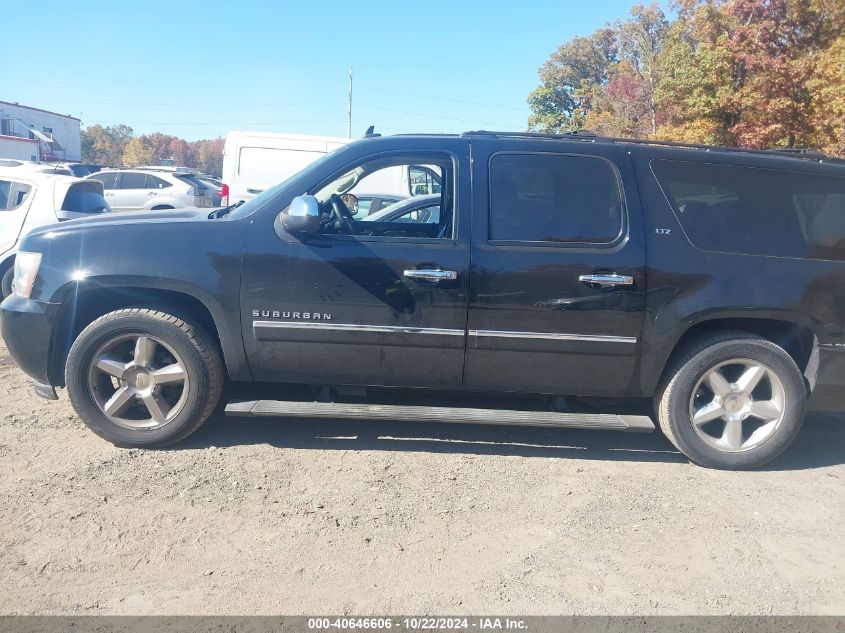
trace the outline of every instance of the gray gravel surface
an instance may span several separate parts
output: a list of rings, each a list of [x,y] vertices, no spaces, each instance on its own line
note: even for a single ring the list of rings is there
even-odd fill
[[[119,450],[87,431],[65,399],[55,404],[34,397],[27,380],[0,349],[0,612],[20,614],[312,614],[316,613],[683,614],[842,614],[845,610],[845,464],[845,416],[812,415],[793,448],[765,472],[718,472],[689,465],[661,435],[442,425],[212,418],[194,437],[169,451]]]

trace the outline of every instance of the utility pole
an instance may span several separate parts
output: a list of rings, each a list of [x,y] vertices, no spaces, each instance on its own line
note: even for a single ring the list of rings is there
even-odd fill
[[[353,68],[351,65],[349,68],[349,78],[348,101],[348,138],[352,139],[352,97],[353,75]]]

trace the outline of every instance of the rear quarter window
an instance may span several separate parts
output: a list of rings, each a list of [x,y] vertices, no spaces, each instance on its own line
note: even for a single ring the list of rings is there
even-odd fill
[[[690,242],[703,250],[744,254],[805,258],[845,260],[845,177],[786,170],[660,159],[651,162],[652,170]]]

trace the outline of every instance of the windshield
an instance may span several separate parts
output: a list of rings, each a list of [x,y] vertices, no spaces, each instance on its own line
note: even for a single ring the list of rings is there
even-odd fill
[[[347,148],[345,145],[337,148],[311,163],[299,172],[293,174],[281,182],[266,190],[252,199],[246,202],[236,209],[232,211],[229,217],[234,218],[242,218],[250,215],[259,208],[267,201],[273,198],[285,187],[291,182],[301,176],[318,171],[324,164],[339,152]]]

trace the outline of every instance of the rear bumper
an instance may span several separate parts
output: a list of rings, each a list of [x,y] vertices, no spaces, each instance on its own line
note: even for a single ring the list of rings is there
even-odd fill
[[[814,387],[808,403],[808,409],[816,411],[845,411],[845,345],[818,345],[818,367]]]
[[[10,354],[20,368],[35,381],[44,385],[51,385],[49,370],[55,319],[61,305],[25,299],[12,295],[0,304],[0,331]]]

